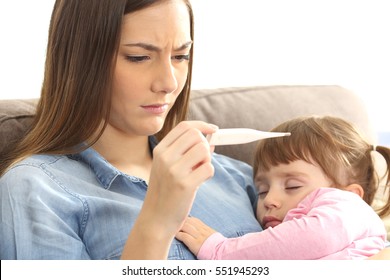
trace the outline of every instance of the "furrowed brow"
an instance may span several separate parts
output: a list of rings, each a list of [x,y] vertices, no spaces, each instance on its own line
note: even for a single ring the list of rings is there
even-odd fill
[[[125,44],[125,46],[133,47],[137,47],[145,49],[145,50],[157,52],[161,51],[161,48],[158,47],[154,45],[146,43],[141,43],[141,42],[139,43],[133,43]],[[175,51],[179,51],[187,49],[191,47],[192,43],[192,41],[189,41],[187,42],[175,49]]]
[[[191,47],[192,43],[192,41],[189,41],[185,43],[176,49],[174,50],[177,51],[185,50]]]

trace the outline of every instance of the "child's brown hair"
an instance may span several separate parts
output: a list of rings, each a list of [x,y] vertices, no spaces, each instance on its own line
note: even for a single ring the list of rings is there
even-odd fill
[[[367,142],[352,124],[340,118],[328,116],[323,117],[311,116],[308,117],[300,117],[283,123],[272,129],[272,131],[291,132],[291,136],[285,137],[267,139],[260,142],[257,148],[254,163],[254,177],[259,170],[267,171],[273,166],[280,164],[287,164],[296,160],[303,160],[310,163],[314,163],[319,165],[327,176],[335,183],[335,187],[345,186],[353,183],[361,185],[364,190],[364,194],[363,199],[371,206],[380,181],[374,167],[374,163],[371,152],[375,150],[383,156],[387,163],[386,176],[386,187],[389,188],[390,180],[390,149],[386,147],[380,146],[375,147]],[[379,216],[383,217],[390,214],[390,191],[386,203],[378,212]]]

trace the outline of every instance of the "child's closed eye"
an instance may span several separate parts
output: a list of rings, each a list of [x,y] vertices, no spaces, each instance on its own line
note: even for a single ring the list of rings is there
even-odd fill
[[[292,191],[300,189],[300,188],[304,186],[300,185],[297,185],[295,186],[287,186],[285,189],[289,191]]]
[[[260,191],[256,194],[260,197],[265,197],[267,195],[268,191]]]

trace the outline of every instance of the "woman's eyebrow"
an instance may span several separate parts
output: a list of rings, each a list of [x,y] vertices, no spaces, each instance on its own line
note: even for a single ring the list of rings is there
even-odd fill
[[[179,51],[184,50],[190,48],[193,42],[191,41],[189,41],[185,43],[180,46],[179,48],[175,49],[175,51]]]
[[[126,44],[123,46],[135,47],[139,47],[144,49],[150,51],[158,52],[162,50],[162,49],[152,44],[144,43],[140,42],[138,43],[132,43]],[[173,50],[175,51],[179,51],[187,49],[191,47],[192,43],[192,41],[188,41],[177,48]]]

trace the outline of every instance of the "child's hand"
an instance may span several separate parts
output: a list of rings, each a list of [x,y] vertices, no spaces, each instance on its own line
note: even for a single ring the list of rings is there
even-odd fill
[[[188,217],[184,223],[180,231],[176,234],[176,238],[186,244],[186,245],[190,250],[193,254],[197,255],[202,245],[209,236],[216,232],[216,231],[205,224],[200,220],[196,218],[192,217]]]

